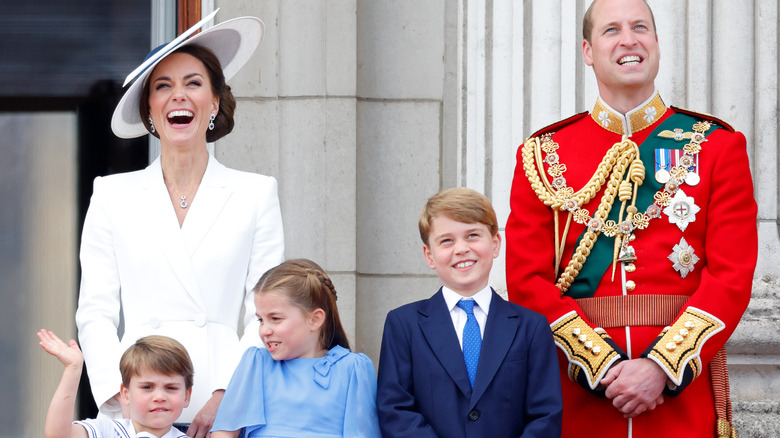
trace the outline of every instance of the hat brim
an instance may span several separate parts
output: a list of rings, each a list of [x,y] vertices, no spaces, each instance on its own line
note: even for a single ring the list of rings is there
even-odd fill
[[[149,133],[142,121],[139,112],[139,107],[142,89],[149,75],[154,69],[157,64],[179,48],[188,45],[195,44],[209,49],[216,55],[221,65],[226,82],[233,77],[246,63],[251,57],[257,48],[264,34],[264,23],[256,17],[239,17],[218,24],[187,39],[174,40],[152,56],[140,67],[142,71],[128,89],[118,104],[114,112],[111,124],[113,132],[120,138],[135,138]],[[213,15],[206,18],[181,35],[185,37],[204,25]]]

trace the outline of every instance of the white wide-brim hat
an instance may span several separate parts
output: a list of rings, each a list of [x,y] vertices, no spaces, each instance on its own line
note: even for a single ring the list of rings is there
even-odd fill
[[[264,34],[264,23],[257,17],[239,17],[218,24],[195,35],[188,39],[190,35],[208,23],[217,13],[217,9],[172,41],[153,50],[141,65],[128,75],[123,86],[135,79],[118,104],[114,112],[111,124],[113,132],[120,138],[135,138],[149,133],[142,121],[139,111],[141,93],[150,73],[161,60],[182,46],[194,44],[210,49],[219,60],[226,81],[233,77],[253,55]]]

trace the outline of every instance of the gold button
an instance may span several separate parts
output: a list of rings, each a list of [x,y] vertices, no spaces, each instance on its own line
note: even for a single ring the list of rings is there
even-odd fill
[[[584,334],[583,334],[578,337],[579,342],[584,343],[586,340],[587,342],[587,336]]]
[[[598,355],[599,354],[601,349],[600,348],[599,346],[594,346],[591,351],[594,355]]]
[[[576,337],[578,337],[580,335],[581,331],[582,330],[578,327],[577,327],[573,329],[572,334]]]
[[[691,320],[684,322],[685,329],[686,328],[689,330],[693,329],[695,326],[694,322]]]
[[[673,341],[678,344],[682,343],[684,339],[681,335],[676,335],[673,337]]]
[[[584,347],[586,350],[590,350],[593,346],[593,342],[589,340],[584,343]]]
[[[669,351],[674,351],[678,345],[673,342],[670,342],[666,344],[666,349]]]
[[[625,271],[628,273],[632,273],[636,271],[636,266],[632,263],[628,263],[624,265]]]
[[[626,290],[630,292],[635,290],[636,286],[636,283],[632,280],[628,280],[625,284]]]
[[[682,337],[687,337],[687,336],[689,333],[687,329],[683,328],[681,328],[679,332]]]

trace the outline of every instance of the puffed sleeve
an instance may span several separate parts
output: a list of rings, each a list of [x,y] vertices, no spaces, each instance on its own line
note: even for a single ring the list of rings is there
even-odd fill
[[[99,407],[119,392],[121,377],[119,371],[119,360],[122,352],[117,332],[120,319],[120,280],[114,248],[114,243],[110,212],[110,194],[106,179],[99,177],[94,180],[93,193],[85,220],[81,241],[80,258],[82,271],[78,307],[76,313],[76,321],[79,339],[84,355],[93,395]]]
[[[262,346],[259,337],[259,325],[257,321],[254,300],[253,289],[261,276],[268,270],[284,261],[284,241],[283,224],[277,190],[277,182],[275,178],[268,176],[261,176],[262,182],[253,190],[260,198],[259,207],[257,212],[256,223],[245,286],[245,312],[243,320],[244,331],[241,339],[240,348],[242,352],[252,346]]]
[[[376,405],[376,399],[377,381],[372,361],[365,354],[355,354],[355,366],[349,382],[349,386],[346,403],[343,437],[381,437],[378,420]]]
[[[211,431],[235,431],[245,427],[257,427],[266,425],[263,386],[264,364],[263,350],[253,347],[245,352],[228,385],[218,410],[213,426]]]

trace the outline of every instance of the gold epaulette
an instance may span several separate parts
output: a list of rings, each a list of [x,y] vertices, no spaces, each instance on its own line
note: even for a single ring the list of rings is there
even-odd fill
[[[534,138],[546,133],[552,133],[561,129],[561,128],[573,123],[589,114],[587,111],[573,115],[567,118],[546,126],[543,128],[535,132],[527,138]]]
[[[655,344],[647,357],[656,362],[665,372],[675,385],[681,385],[686,367],[690,365],[694,379],[701,373],[702,367],[700,356],[701,350],[706,341],[714,335],[725,328],[725,324],[716,317],[697,308],[689,306],[671,327],[665,328],[662,335]]]
[[[705,113],[698,112],[687,109],[674,106],[671,106],[675,111],[689,115],[698,118],[704,119],[708,121],[712,122],[722,127],[730,132],[735,132],[735,129],[731,125],[719,118],[713,115]]]
[[[595,389],[612,364],[620,359],[620,355],[607,341],[609,337],[605,330],[599,328],[593,329],[578,315],[576,311],[571,311],[551,324],[555,343],[561,348],[566,355],[570,363],[569,374],[570,378],[576,381],[580,373],[584,373],[588,384],[591,390]]]

